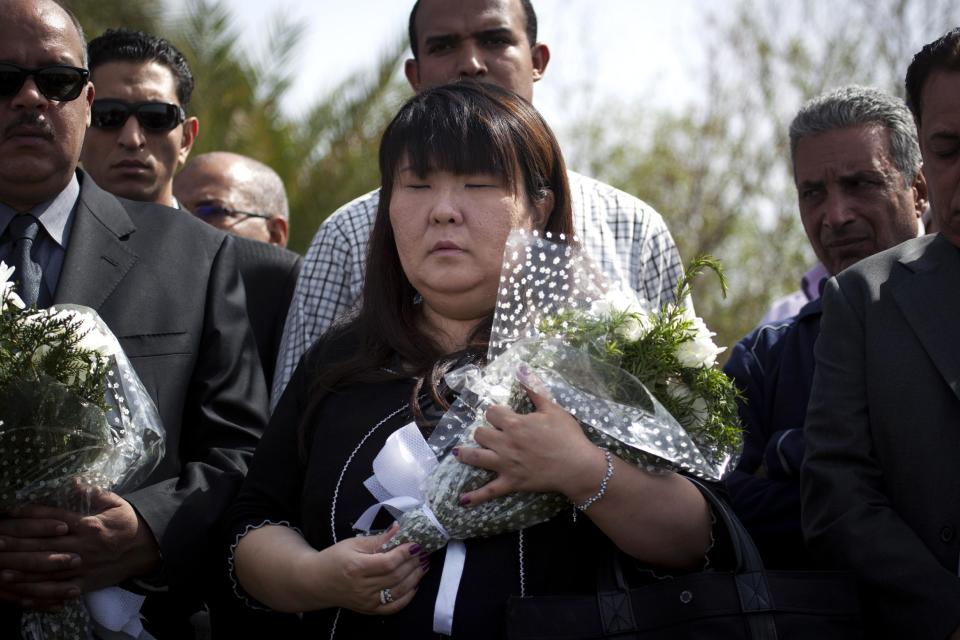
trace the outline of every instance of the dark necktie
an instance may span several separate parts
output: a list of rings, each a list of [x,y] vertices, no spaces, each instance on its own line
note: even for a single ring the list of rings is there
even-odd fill
[[[38,302],[42,272],[41,266],[34,260],[31,254],[31,249],[39,231],[39,222],[33,215],[26,213],[16,215],[9,223],[10,236],[14,242],[12,256],[15,269],[14,278],[19,284],[19,294],[23,301],[28,307],[35,306]]]

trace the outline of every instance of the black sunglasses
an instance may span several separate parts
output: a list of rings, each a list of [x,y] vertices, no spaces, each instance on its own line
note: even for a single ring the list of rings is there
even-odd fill
[[[219,205],[201,205],[193,208],[193,213],[198,217],[205,220],[221,217],[225,218],[242,216],[266,219],[270,220],[273,216],[262,213],[241,211],[235,210]]]
[[[131,115],[135,116],[141,127],[145,130],[153,132],[168,132],[183,122],[186,118],[185,110],[179,105],[155,101],[149,101],[133,103],[112,99],[95,99],[92,108],[92,126],[101,129],[117,129],[123,127]]]
[[[37,68],[29,68],[10,63],[0,63],[0,97],[13,97],[19,92],[27,78],[32,76],[39,92],[48,100],[61,101],[70,101],[76,99],[81,93],[86,84],[89,74],[87,69],[63,65],[54,65]]]

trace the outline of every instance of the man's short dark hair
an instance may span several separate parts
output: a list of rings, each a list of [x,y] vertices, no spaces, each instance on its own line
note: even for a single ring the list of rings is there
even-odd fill
[[[139,31],[121,28],[108,30],[88,44],[89,67],[92,72],[97,66],[111,62],[156,62],[169,68],[175,79],[177,97],[181,105],[186,107],[189,103],[194,85],[194,78],[184,56],[166,39]]]
[[[527,38],[531,47],[537,42],[537,17],[532,5],[531,0],[520,0],[524,12],[525,20],[525,30]],[[409,43],[414,59],[418,58],[418,44],[416,26],[416,18],[421,0],[417,0],[412,8],[409,19],[408,28]]]
[[[922,92],[929,75],[936,70],[960,71],[960,28],[955,28],[935,41],[924,46],[920,52],[915,55],[907,70],[905,83],[907,99],[907,104],[911,111],[917,124],[920,124],[922,109]]]

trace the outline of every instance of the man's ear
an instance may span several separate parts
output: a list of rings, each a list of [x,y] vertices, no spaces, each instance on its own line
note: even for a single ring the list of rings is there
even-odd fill
[[[289,226],[287,220],[279,216],[275,216],[267,220],[267,227],[271,244],[275,244],[283,247],[287,246]]]
[[[91,125],[92,111],[92,105],[95,95],[95,88],[92,82],[88,82],[83,97],[86,102],[86,125],[88,129]]]
[[[929,205],[928,192],[928,188],[922,166],[916,176],[912,185],[912,191],[914,206],[919,218]]]
[[[419,70],[417,60],[414,58],[410,58],[405,61],[404,70],[405,75],[412,89],[417,93],[420,91],[420,85]]]
[[[533,81],[536,82],[543,78],[547,66],[550,59],[550,51],[546,44],[538,43],[531,48],[531,53],[533,64]]]
[[[178,167],[184,165],[195,141],[198,135],[199,129],[199,123],[197,117],[188,117],[183,124],[183,133],[181,141],[180,148],[178,155]]]

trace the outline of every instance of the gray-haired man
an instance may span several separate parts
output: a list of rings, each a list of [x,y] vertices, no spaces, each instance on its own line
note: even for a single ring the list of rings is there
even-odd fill
[[[801,220],[816,255],[832,276],[862,259],[917,236],[923,230],[919,220],[927,204],[927,190],[913,118],[903,101],[876,89],[850,86],[820,96],[805,104],[790,126],[791,152]],[[800,467],[804,453],[804,424],[814,371],[814,344],[820,332],[821,302],[818,298],[804,306],[794,318],[758,327],[735,346],[725,369],[744,393],[739,412],[746,428],[743,457],[727,482],[735,508],[754,536],[769,567],[803,567],[808,561],[800,525]]]

